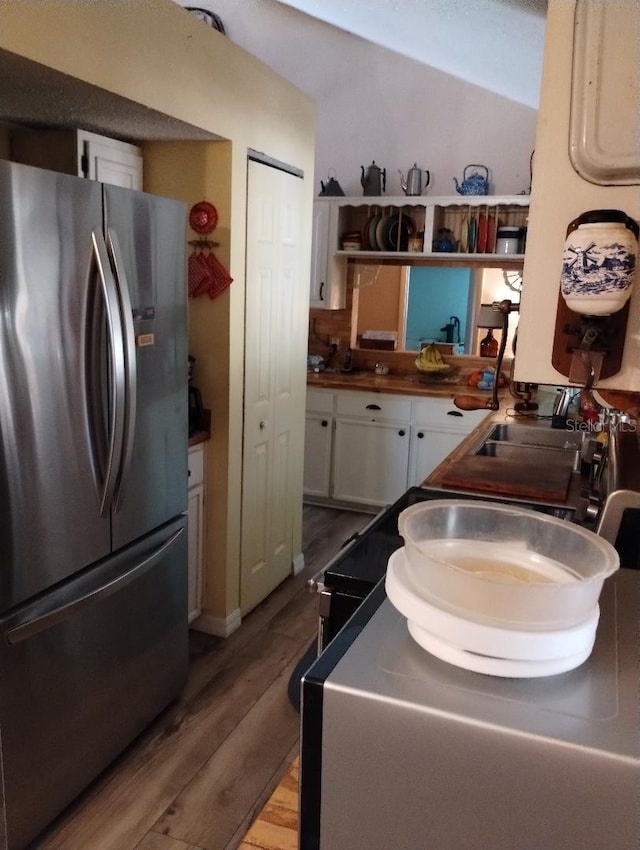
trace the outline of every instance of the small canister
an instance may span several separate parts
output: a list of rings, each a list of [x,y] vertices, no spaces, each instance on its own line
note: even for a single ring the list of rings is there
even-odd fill
[[[517,227],[504,226],[497,229],[496,249],[496,253],[501,254],[516,254],[520,253],[520,244],[521,228]]]
[[[563,252],[561,282],[561,292],[569,309],[577,313],[592,316],[606,316],[621,310],[631,295],[633,287],[640,230],[638,223],[623,211],[605,209],[586,211],[569,224]]]

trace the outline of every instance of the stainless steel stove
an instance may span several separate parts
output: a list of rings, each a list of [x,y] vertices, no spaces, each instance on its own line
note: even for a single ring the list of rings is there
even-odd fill
[[[634,428],[612,428],[607,443],[589,441],[575,492],[580,497],[564,509],[554,505],[528,505],[580,524],[607,538],[620,553],[622,569],[605,583],[595,648],[589,660],[575,671],[541,680],[503,680],[457,669],[429,655],[410,638],[404,620],[385,598],[384,577],[389,556],[404,543],[396,530],[399,512],[417,501],[452,496],[439,489],[412,488],[357,535],[327,567],[317,584],[320,595],[319,657],[304,677],[302,688],[301,850],[489,850],[627,850],[640,845],[639,630],[640,610],[640,444]],[[454,495],[471,499],[488,497],[467,492]]]
[[[640,663],[640,572],[623,569],[606,582],[601,598],[601,617],[593,653],[581,667],[564,674],[534,680],[504,679],[465,671],[432,657],[411,639],[404,619],[385,597],[382,582],[305,676],[303,681],[300,850],[510,850],[629,850],[640,845],[640,739],[638,734]]]

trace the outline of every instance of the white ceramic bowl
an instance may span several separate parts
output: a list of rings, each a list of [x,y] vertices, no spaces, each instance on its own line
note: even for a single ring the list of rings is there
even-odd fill
[[[619,557],[614,547],[602,538],[574,524],[529,509],[481,501],[444,499],[419,503],[404,510],[398,520],[399,531],[404,540],[409,573],[417,591],[449,610],[478,622],[532,629],[566,628],[587,618],[597,604],[604,580],[619,567]]]

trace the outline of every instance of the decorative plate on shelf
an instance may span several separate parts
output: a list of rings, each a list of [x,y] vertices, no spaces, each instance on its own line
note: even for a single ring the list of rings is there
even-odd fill
[[[408,245],[409,237],[413,235],[414,229],[411,219],[406,215],[400,216],[394,215],[389,218],[383,235],[387,250],[394,251],[408,251]]]
[[[468,242],[468,253],[476,253],[477,237],[477,222],[475,218],[472,218],[469,223]]]
[[[376,232],[379,221],[380,223],[381,215],[379,214],[374,214],[371,218],[369,223],[369,227],[368,238],[371,250],[378,250],[378,247],[376,237]]]
[[[487,248],[488,224],[486,215],[484,213],[480,213],[478,221],[477,241],[476,250],[479,253],[484,253]]]
[[[497,227],[496,218],[492,216],[488,216],[486,250],[487,253],[495,253],[496,241]]]
[[[378,250],[383,251],[388,250],[384,237],[385,229],[389,220],[388,214],[383,214],[378,222],[375,233],[375,239]]]
[[[461,253],[468,253],[468,243],[469,227],[468,220],[465,214],[462,219],[461,231],[460,248]]]
[[[206,201],[201,201],[192,206],[189,213],[189,224],[192,230],[202,235],[211,233],[216,228],[218,221],[218,214],[216,208],[210,203]]]

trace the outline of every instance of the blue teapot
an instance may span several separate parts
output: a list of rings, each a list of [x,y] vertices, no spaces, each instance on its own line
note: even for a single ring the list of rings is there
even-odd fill
[[[443,227],[438,230],[432,245],[433,251],[440,252],[456,252],[457,246],[453,232],[448,228]]]
[[[470,164],[465,167],[463,174],[463,181],[459,185],[456,177],[453,178],[456,186],[456,190],[459,194],[466,195],[488,195],[489,191],[489,173],[487,167],[483,165],[476,165]],[[484,178],[480,173],[476,172],[467,177],[467,171],[472,168],[483,169],[485,173]]]

